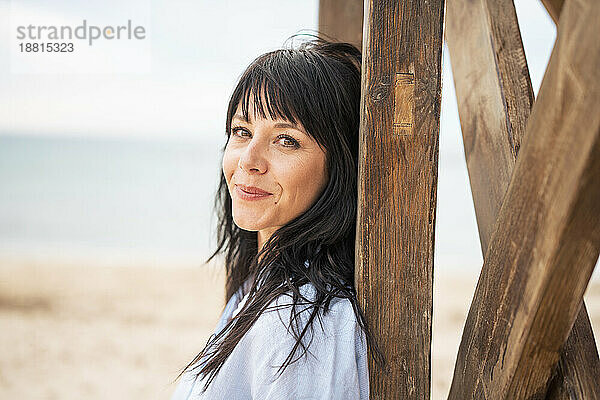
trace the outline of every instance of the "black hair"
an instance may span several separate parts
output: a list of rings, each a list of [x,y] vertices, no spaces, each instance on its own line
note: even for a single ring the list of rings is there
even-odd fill
[[[249,278],[254,278],[247,294],[248,299],[236,316],[228,322],[218,334],[211,337],[203,350],[183,370],[179,376],[196,363],[197,374],[208,377],[204,390],[208,387],[241,338],[280,295],[292,292],[292,311],[290,321],[298,319],[297,304],[310,304],[308,324],[301,332],[297,326],[292,328],[296,343],[279,371],[283,371],[291,362],[298,347],[307,348],[302,341],[308,327],[320,313],[327,314],[332,298],[350,299],[359,324],[365,333],[369,353],[380,365],[385,365],[385,358],[374,340],[365,317],[357,301],[354,281],[355,265],[355,241],[357,206],[358,143],[361,85],[361,53],[353,44],[333,42],[317,37],[312,37],[297,48],[289,47],[266,53],[255,59],[241,76],[230,98],[225,127],[227,142],[231,134],[231,120],[240,104],[245,120],[249,120],[248,103],[252,100],[255,109],[263,118],[282,119],[296,124],[300,123],[326,152],[326,163],[329,179],[321,195],[308,210],[274,232],[258,252],[257,232],[242,229],[233,222],[232,203],[225,176],[221,174],[215,205],[219,220],[217,248],[207,262],[220,253],[225,253],[226,282],[225,301],[231,298]],[[316,290],[314,302],[300,295],[299,287],[310,282]],[[309,269],[303,264],[309,260]]]

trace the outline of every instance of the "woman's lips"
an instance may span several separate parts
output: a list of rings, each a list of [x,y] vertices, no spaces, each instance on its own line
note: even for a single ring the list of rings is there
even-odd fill
[[[247,200],[257,200],[266,198],[272,195],[272,194],[261,189],[255,187],[240,185],[235,185],[235,191],[238,196],[242,199]]]

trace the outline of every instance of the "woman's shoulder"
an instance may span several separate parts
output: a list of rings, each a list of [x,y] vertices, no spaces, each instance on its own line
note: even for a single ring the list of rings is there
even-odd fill
[[[292,330],[298,335],[305,329],[313,309],[306,305],[298,306],[299,314],[297,319],[292,322],[292,297],[289,292],[277,297],[272,303],[276,307],[262,313],[254,324],[242,339],[240,348],[255,372],[254,379],[258,387],[263,387],[267,391],[282,391],[291,394],[286,398],[329,398],[368,399],[368,372],[365,335],[357,322],[350,299],[340,298],[332,300],[327,313],[320,310],[312,322],[312,328],[307,329],[302,339],[306,352],[299,346],[294,350],[297,339]],[[300,293],[312,300],[317,292],[311,283],[300,287]],[[277,372],[287,359],[294,360],[287,368],[281,379],[276,380]],[[318,397],[312,397],[316,388],[325,391]],[[337,382],[334,388],[330,382]]]
[[[329,398],[368,399],[368,370],[365,337],[355,318],[351,300],[339,298],[331,300],[329,309],[325,313],[321,308],[302,338],[302,346],[296,346],[298,336],[306,327],[313,309],[302,297],[294,313],[292,309],[293,299],[292,292],[288,291],[273,299],[241,339],[223,365],[223,369],[216,378],[222,384],[216,383],[218,388],[226,387],[238,394],[229,398]],[[312,282],[299,287],[300,294],[308,301],[314,301],[317,293]],[[279,371],[287,361],[291,361],[279,377]],[[318,397],[314,397],[316,387],[320,390]],[[237,307],[248,298],[244,295]],[[298,318],[292,321],[292,317],[297,313]]]

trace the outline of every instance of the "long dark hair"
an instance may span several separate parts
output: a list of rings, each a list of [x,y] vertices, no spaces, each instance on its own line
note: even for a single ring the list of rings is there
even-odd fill
[[[248,299],[237,315],[227,323],[217,335],[213,335],[204,348],[183,370],[178,377],[195,364],[199,374],[208,377],[203,390],[206,390],[234,348],[263,312],[274,307],[268,307],[282,294],[292,291],[292,309],[290,322],[299,320],[296,305],[309,305],[308,324],[301,330],[296,326],[291,326],[296,342],[279,371],[285,370],[300,345],[306,354],[307,347],[301,340],[321,310],[326,315],[332,298],[345,298],[350,300],[359,324],[365,333],[369,354],[383,367],[385,360],[371,333],[364,315],[357,301],[354,282],[355,232],[356,227],[358,140],[361,85],[361,52],[353,45],[346,43],[336,43],[311,35],[311,40],[303,41],[298,48],[285,48],[264,54],[255,59],[241,76],[230,98],[226,122],[227,142],[231,133],[231,120],[237,108],[241,103],[243,116],[248,120],[248,104],[252,96],[254,108],[263,118],[280,118],[303,126],[326,151],[326,164],[329,180],[320,197],[307,211],[274,232],[258,252],[257,232],[244,230],[235,225],[232,215],[232,201],[224,175],[221,174],[215,205],[219,217],[217,249],[206,262],[220,253],[225,253],[226,279],[226,302],[250,278],[254,278],[248,290]],[[310,282],[316,288],[314,301],[300,295],[299,287]],[[265,98],[266,109],[260,99]]]

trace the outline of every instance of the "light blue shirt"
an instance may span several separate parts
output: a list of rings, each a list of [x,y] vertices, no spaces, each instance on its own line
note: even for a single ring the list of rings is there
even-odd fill
[[[302,340],[309,352],[287,367],[281,376],[277,377],[277,371],[292,350],[295,340],[289,327],[291,308],[286,306],[265,311],[239,342],[225,362],[205,393],[200,394],[205,381],[197,378],[188,372],[182,376],[170,400],[233,400],[258,399],[262,400],[319,399],[369,400],[368,368],[365,336],[357,321],[350,300],[336,298],[330,302],[330,311],[325,315],[321,314],[321,324],[318,317],[314,319],[312,334],[310,327]],[[229,300],[217,324],[215,335],[223,328],[229,319],[237,314],[249,297],[243,296],[241,287]],[[300,294],[313,301],[316,291],[310,282],[300,287]],[[292,304],[291,294],[286,293],[274,300],[276,306]],[[300,313],[300,332],[305,325],[310,311]],[[293,360],[297,359],[303,352],[301,345],[296,351]],[[306,306],[298,305],[296,310],[304,310]]]

